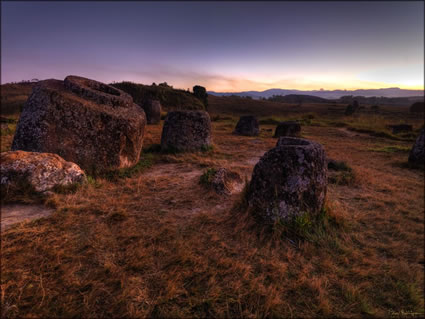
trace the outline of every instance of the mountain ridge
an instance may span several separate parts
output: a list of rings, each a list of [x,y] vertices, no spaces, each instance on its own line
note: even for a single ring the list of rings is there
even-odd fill
[[[263,91],[258,91],[226,92],[207,91],[208,94],[219,96],[229,96],[233,95],[240,96],[249,96],[256,99],[263,98],[268,98],[274,95],[288,95],[292,94],[303,95],[309,95],[329,99],[337,99],[348,95],[370,97],[413,97],[424,96],[424,90],[415,90],[401,89],[397,87],[391,88],[369,89],[345,90],[298,90],[274,88]]]

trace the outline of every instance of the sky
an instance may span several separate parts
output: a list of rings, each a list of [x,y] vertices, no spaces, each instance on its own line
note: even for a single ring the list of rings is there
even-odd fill
[[[424,89],[424,1],[376,2],[218,2],[210,1],[186,2],[182,1],[164,2],[110,2],[44,1],[19,2],[1,1],[1,83],[25,80],[54,78],[62,79],[71,74],[82,76],[108,83],[126,80],[146,84],[166,82],[177,88],[189,89],[196,85],[206,86],[207,90],[219,92],[260,91],[273,88],[308,90],[360,89],[398,87],[406,89]]]

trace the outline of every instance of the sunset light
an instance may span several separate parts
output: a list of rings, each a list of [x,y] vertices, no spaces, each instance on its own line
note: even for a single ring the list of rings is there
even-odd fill
[[[269,1],[253,0],[221,1],[201,0],[185,1],[103,0],[91,1],[1,0],[0,157],[0,253],[0,318],[183,318],[424,318],[425,204],[424,1]]]
[[[2,83],[32,79],[61,78],[68,74],[79,74],[106,82],[127,80],[148,84],[166,81],[176,87],[185,89],[196,84],[204,85],[208,90],[231,92],[253,90],[264,90],[278,87],[305,90],[325,88],[329,90],[340,89],[397,87],[409,89],[424,89],[424,31],[422,2],[340,2],[322,2],[312,3],[276,2],[264,4],[260,2],[213,3],[190,2],[186,3],[119,2],[40,2],[36,4],[25,2],[3,2],[2,7]],[[155,17],[160,12],[162,17],[161,22]]]

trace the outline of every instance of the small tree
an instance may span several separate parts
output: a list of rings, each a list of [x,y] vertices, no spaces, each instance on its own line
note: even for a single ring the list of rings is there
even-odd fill
[[[207,110],[208,104],[208,95],[206,92],[206,91],[205,87],[204,87],[197,85],[193,87],[193,94],[200,100],[201,100]]]

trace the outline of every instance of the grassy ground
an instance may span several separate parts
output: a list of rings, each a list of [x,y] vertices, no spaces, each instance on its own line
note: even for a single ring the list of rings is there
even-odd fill
[[[1,115],[11,115],[19,113],[23,105],[32,91],[33,83],[20,83],[18,84],[6,84],[0,86],[1,104],[0,111]]]
[[[229,113],[212,114],[214,147],[206,152],[167,154],[158,153],[156,145],[160,142],[161,126],[148,126],[140,165],[134,170],[111,177],[89,178],[90,182],[72,194],[56,194],[45,202],[57,211],[50,217],[16,225],[2,233],[1,295],[2,317],[207,317],[308,317],[317,316],[362,317],[366,316],[387,317],[397,314],[424,313],[424,171],[404,168],[412,141],[402,137],[398,140],[355,132],[347,129],[365,121],[362,117],[346,118],[342,115],[328,114],[327,108],[312,106],[292,112],[292,106],[275,104],[270,112],[261,109],[262,123],[260,137],[242,137],[231,134],[237,119],[230,110],[231,104],[219,104],[209,101],[212,111],[225,108]],[[243,209],[242,193],[221,197],[198,182],[207,168],[226,167],[249,179],[253,167],[263,153],[275,145],[273,120],[296,119],[303,121],[302,136],[322,143],[329,157],[347,163],[356,179],[347,185],[329,184],[327,209],[320,226],[316,229],[302,225],[305,235],[302,239],[285,235],[279,227],[268,229],[259,227]],[[392,112],[380,114],[380,127],[399,121],[398,109]],[[424,120],[410,118],[408,114],[403,118],[417,130]],[[368,128],[377,126],[367,122]]]

